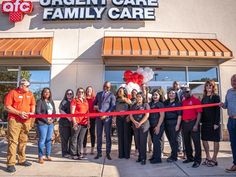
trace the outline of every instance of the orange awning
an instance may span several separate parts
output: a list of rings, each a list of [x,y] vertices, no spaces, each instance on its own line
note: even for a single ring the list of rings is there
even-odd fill
[[[48,63],[52,64],[52,38],[47,37],[49,38],[1,38],[0,41],[0,58],[41,58],[45,59]]]
[[[187,38],[171,38],[149,37],[124,37],[106,36],[103,40],[103,47],[102,56],[105,57],[162,57],[175,58],[179,57],[184,58],[210,58],[225,59],[229,59],[233,58],[233,54],[231,50],[230,50],[217,39],[209,39]]]

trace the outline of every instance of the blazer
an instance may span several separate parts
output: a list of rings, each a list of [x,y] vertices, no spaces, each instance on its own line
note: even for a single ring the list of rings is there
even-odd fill
[[[98,92],[96,96],[94,101],[94,105],[97,105],[99,109],[99,112],[110,112],[114,110],[116,102],[116,99],[113,93],[112,92],[108,92],[105,98],[103,98],[103,91],[99,92]]]
[[[36,104],[36,114],[48,114],[47,105],[45,101],[46,100],[39,99]],[[37,118],[36,121],[37,124],[42,125],[48,124],[48,119],[46,118]],[[56,112],[55,105],[52,99],[50,102],[53,107],[53,114],[57,113]]]

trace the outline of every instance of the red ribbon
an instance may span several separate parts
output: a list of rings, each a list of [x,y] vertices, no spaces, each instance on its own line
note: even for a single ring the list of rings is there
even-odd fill
[[[49,117],[53,118],[74,117],[94,117],[111,116],[117,116],[133,114],[139,114],[150,113],[165,112],[182,110],[193,109],[203,108],[210,107],[218,106],[221,104],[219,103],[215,103],[211,104],[195,105],[190,106],[172,107],[168,108],[164,108],[145,110],[134,110],[130,111],[112,112],[105,112],[95,113],[77,114],[37,114],[29,115],[30,118],[49,118]]]

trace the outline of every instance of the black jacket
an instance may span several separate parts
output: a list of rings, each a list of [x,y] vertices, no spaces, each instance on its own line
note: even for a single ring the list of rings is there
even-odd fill
[[[48,114],[47,105],[45,101],[46,100],[39,99],[36,104],[36,114]],[[48,119],[46,118],[37,118],[36,120],[36,124],[42,125],[47,124],[48,124]],[[53,107],[53,114],[55,114],[56,113],[55,106],[54,102],[52,101],[53,100],[49,101]]]

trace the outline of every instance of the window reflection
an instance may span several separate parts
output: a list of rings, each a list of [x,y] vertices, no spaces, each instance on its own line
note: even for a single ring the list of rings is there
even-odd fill
[[[217,72],[217,68],[209,67],[190,67],[189,70],[188,74],[189,76],[189,81],[192,82],[205,82],[207,80],[213,80],[217,82],[218,82]]]

